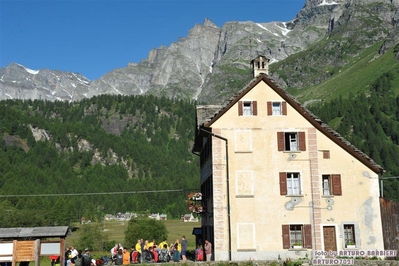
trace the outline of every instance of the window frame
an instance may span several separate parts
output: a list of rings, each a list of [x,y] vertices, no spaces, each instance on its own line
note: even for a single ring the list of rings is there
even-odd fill
[[[302,187],[302,176],[301,172],[289,171],[291,172],[280,172],[279,174],[280,194],[280,195],[291,196],[303,196]],[[294,183],[296,183],[297,187],[297,188],[294,187]],[[299,194],[295,194],[296,190]],[[294,180],[294,178],[297,178],[297,181]]]
[[[355,224],[351,224],[347,223],[349,224],[343,224],[343,237],[345,248],[348,242],[350,242],[355,243],[356,246],[356,227]]]
[[[287,115],[287,102],[283,101],[268,101],[267,104],[267,110],[268,116],[283,116]],[[275,108],[272,106],[275,104],[279,104],[279,112],[277,113],[274,112]]]
[[[257,116],[257,101],[249,100],[243,100],[238,102],[238,115],[241,116]],[[246,104],[249,104],[250,112],[248,115],[245,111],[248,108],[245,108]]]
[[[312,247],[312,238],[311,225],[309,224],[283,224],[282,227],[283,249],[289,249],[293,248],[294,244],[300,241],[302,244],[302,248],[307,249],[311,249]],[[300,234],[301,238],[300,239],[298,238],[292,239],[293,231],[291,228],[299,228]],[[298,233],[294,233],[294,235],[298,235]]]
[[[286,131],[282,132],[277,132],[277,139],[278,151],[291,152],[295,152],[306,151],[306,137],[305,132],[301,131]],[[296,149],[291,149],[291,143],[290,135],[292,135],[295,134],[296,140]]]
[[[321,187],[322,191],[322,196],[342,196],[342,190],[341,175],[339,174],[323,174],[322,177],[322,183]],[[323,192],[325,191],[324,184],[324,180],[328,180],[327,182],[329,186],[329,193],[328,195]]]

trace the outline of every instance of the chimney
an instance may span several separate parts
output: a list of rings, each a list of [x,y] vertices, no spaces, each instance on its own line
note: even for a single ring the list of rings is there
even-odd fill
[[[256,58],[251,61],[251,66],[253,74],[253,78],[255,78],[259,76],[260,74],[264,74],[268,75],[268,67],[270,60],[270,59],[265,56],[261,55],[258,55]]]

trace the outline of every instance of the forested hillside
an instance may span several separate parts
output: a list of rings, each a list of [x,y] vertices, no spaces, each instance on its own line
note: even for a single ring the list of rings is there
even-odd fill
[[[385,168],[384,177],[392,177],[389,179],[384,180],[384,197],[396,200],[399,200],[399,178],[393,178],[399,176],[399,166],[398,162],[399,154],[399,103],[398,88],[392,85],[394,80],[399,76],[399,69],[394,69],[383,74],[377,78],[368,91],[359,93],[355,95],[351,94],[347,97],[340,97],[316,106],[312,106],[311,110],[324,121],[326,122],[359,149],[363,151],[379,164]]]
[[[118,212],[167,213],[169,218],[176,218],[187,212],[186,198],[188,193],[199,189],[199,179],[198,158],[190,152],[195,122],[195,105],[191,102],[146,96],[109,96],[105,95],[73,103],[63,102],[9,100],[0,102],[0,227],[59,225],[63,225],[78,221],[81,217],[92,220],[100,220],[106,212],[113,214]]]
[[[106,213],[128,212],[149,213],[167,213],[169,218],[177,218],[187,212],[186,198],[188,193],[199,190],[199,160],[191,152],[195,123],[195,103],[182,100],[175,100],[150,96],[116,96],[104,95],[74,103],[31,100],[0,100],[0,227],[63,225],[78,221],[82,217],[92,220],[101,220]],[[386,169],[385,177],[399,175],[398,159],[399,155],[399,97],[391,82],[397,77],[397,70],[391,70],[378,77],[368,91],[334,99],[310,106],[311,111],[325,121],[353,144],[369,155]],[[384,197],[399,200],[399,181],[395,179],[384,180]]]

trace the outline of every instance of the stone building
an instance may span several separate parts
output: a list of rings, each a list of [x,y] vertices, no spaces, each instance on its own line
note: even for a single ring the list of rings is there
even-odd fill
[[[251,62],[255,78],[224,106],[197,106],[197,126],[193,152],[200,156],[202,204],[205,210],[202,214],[202,228],[203,238],[211,241],[214,247],[213,256],[216,261],[227,260],[272,260],[289,258],[312,257],[315,250],[331,251],[384,249],[379,201],[379,178],[384,170],[365,154],[352,145],[305,108],[284,90],[278,87],[269,77],[267,71],[269,61],[264,57],[258,57]]]

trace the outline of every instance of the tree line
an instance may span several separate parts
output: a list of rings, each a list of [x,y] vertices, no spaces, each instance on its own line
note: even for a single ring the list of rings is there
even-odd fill
[[[199,189],[199,158],[191,153],[195,127],[195,102],[151,96],[122,96],[102,95],[76,102],[53,102],[41,100],[0,100],[0,227],[69,225],[82,219],[100,221],[106,213],[114,214],[118,212],[165,213],[170,218],[178,218],[187,211],[187,194]],[[397,161],[399,157],[399,97],[392,84],[396,76],[388,71],[375,80],[367,92],[335,99],[311,106],[310,110],[335,129],[344,137],[386,169],[384,176],[399,176],[399,167]],[[384,196],[399,201],[399,180],[391,179],[384,182]],[[36,140],[31,128],[45,130],[41,140]]]
[[[190,152],[190,142],[194,139],[195,121],[195,106],[193,102],[148,96],[115,96],[103,95],[73,103],[32,100],[8,100],[0,102],[0,131],[3,141],[0,141],[0,197],[0,227],[64,225],[79,221],[83,216],[85,220],[101,220],[106,213],[114,214],[118,212],[165,213],[170,218],[177,218],[187,212],[186,196],[193,189],[199,189],[199,169],[198,158]],[[30,127],[45,130],[49,138],[36,141]]]

